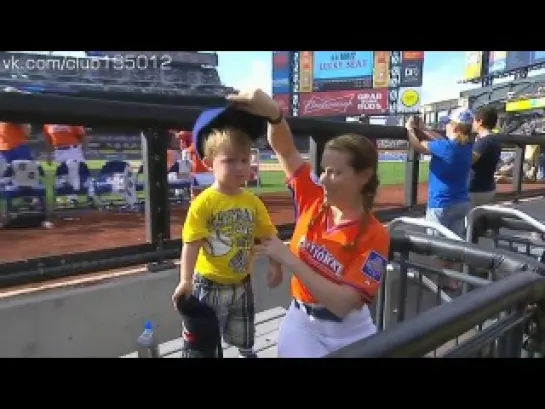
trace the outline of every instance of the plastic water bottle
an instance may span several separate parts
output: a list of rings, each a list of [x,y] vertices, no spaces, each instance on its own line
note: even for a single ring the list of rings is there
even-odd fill
[[[143,333],[139,336],[137,340],[138,348],[137,350],[138,354],[138,358],[160,358],[158,344],[157,344],[153,328],[153,325],[151,321],[147,321],[145,324]]]

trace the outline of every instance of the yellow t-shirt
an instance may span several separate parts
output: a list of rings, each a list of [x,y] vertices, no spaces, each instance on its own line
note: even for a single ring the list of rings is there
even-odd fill
[[[182,231],[182,238],[185,243],[205,239],[204,244],[198,255],[195,268],[196,272],[214,282],[227,285],[239,283],[246,278],[251,271],[252,263],[251,251],[254,244],[254,238],[270,237],[277,234],[276,228],[273,224],[263,202],[251,192],[243,190],[237,195],[226,195],[210,187],[199,194],[191,204]]]

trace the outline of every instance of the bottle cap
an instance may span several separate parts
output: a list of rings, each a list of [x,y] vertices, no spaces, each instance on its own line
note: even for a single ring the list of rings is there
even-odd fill
[[[146,330],[153,330],[153,325],[151,321],[146,321],[144,328]]]

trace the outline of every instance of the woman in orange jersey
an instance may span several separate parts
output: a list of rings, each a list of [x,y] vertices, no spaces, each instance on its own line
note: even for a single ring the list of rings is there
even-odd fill
[[[277,238],[265,241],[256,248],[256,252],[268,255],[292,271],[291,290],[293,301],[281,325],[278,343],[278,357],[320,357],[375,333],[376,329],[368,307],[379,290],[381,279],[386,270],[390,239],[387,229],[373,216],[371,210],[379,182],[377,173],[378,154],[371,141],[359,135],[347,134],[334,138],[327,143],[321,161],[322,168],[319,181],[313,176],[310,166],[296,149],[291,131],[277,103],[262,91],[258,90],[227,97],[250,112],[269,118],[270,125],[268,140],[287,176],[289,185],[293,192],[297,213],[296,225],[289,249]]]
[[[54,161],[60,164],[69,160],[74,160],[80,162],[85,162],[82,146],[86,136],[84,127],[80,126],[76,126],[52,124],[46,124],[43,128],[43,132],[47,143],[48,151],[48,163],[51,163],[51,154],[53,154]]]

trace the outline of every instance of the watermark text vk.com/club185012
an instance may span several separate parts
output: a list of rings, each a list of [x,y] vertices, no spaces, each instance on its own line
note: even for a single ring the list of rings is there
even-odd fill
[[[107,58],[87,58],[65,57],[50,57],[48,56],[32,58],[19,58],[15,56],[1,61],[2,67],[6,70],[18,70],[57,71],[61,72],[74,71],[94,71],[102,69],[118,71],[155,70],[161,70],[165,71],[171,69],[172,57],[165,54],[159,55],[136,55],[132,56],[118,55]]]

